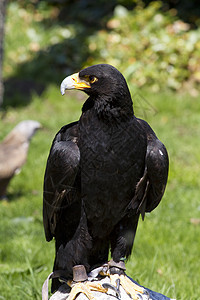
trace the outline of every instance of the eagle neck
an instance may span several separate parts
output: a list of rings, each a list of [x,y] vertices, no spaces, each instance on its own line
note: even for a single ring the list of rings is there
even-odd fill
[[[112,122],[119,122],[126,121],[133,117],[134,113],[131,98],[129,99],[123,97],[123,102],[119,99],[112,97],[104,95],[99,95],[95,97],[91,96],[87,99],[83,106],[82,111],[84,113],[87,111],[92,109],[93,113],[97,115],[99,119],[103,121],[108,123]]]

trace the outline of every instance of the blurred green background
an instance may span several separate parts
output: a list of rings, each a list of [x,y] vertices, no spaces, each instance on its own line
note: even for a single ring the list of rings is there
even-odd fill
[[[3,103],[0,113],[0,140],[20,121],[26,119],[35,119],[42,123],[43,129],[38,132],[31,142],[27,163],[23,168],[20,174],[13,179],[8,189],[8,201],[4,200],[0,202],[0,299],[41,299],[41,285],[52,269],[54,254],[54,242],[46,243],[44,235],[42,221],[42,189],[45,166],[50,146],[55,133],[64,125],[79,118],[86,95],[80,92],[69,92],[62,98],[58,86],[64,77],[84,67],[97,63],[110,63],[119,69],[125,76],[132,94],[135,114],[148,122],[168,149],[170,160],[169,180],[165,196],[157,209],[145,218],[144,222],[140,221],[131,258],[127,264],[127,273],[144,286],[165,294],[170,297],[184,300],[200,298],[200,203],[199,199],[200,129],[199,105],[200,59],[200,6],[197,1],[131,1],[127,0],[95,1],[90,0],[62,1],[18,0],[7,3],[4,49],[3,73],[5,90]]]

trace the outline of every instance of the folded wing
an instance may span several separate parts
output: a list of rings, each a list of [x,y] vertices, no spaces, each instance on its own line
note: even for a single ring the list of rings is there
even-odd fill
[[[160,202],[164,193],[166,187],[168,175],[169,162],[167,150],[160,140],[157,137],[154,132],[148,124],[148,123],[141,119],[137,119],[138,121],[145,131],[147,136],[147,151],[145,163],[145,170],[143,176],[137,185],[136,189],[136,193],[134,202],[136,203],[139,202],[139,210],[141,213],[143,219],[146,212],[150,212],[156,208]]]
[[[77,209],[77,206],[80,207],[79,203],[79,189],[80,189],[78,176],[80,157],[80,153],[77,144],[77,123],[75,122],[63,127],[57,134],[54,139],[50,152],[47,163],[44,179],[43,204],[43,219],[46,238],[49,242],[54,236],[59,244],[67,242],[68,235],[63,228],[63,225],[70,236],[73,235],[74,229],[79,221],[73,214],[73,210]],[[62,234],[63,230],[65,234]]]

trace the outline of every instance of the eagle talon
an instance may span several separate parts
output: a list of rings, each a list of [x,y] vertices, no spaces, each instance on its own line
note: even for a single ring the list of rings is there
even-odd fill
[[[143,294],[149,297],[150,297],[149,292],[146,290],[145,289]]]
[[[120,284],[120,280],[119,277],[116,281],[116,287],[119,292]]]
[[[138,299],[141,300],[139,299],[144,300],[149,300],[150,298],[150,297],[149,293],[145,290],[142,296],[142,294],[137,294]]]
[[[121,299],[121,294],[119,289],[119,285],[117,284],[116,288],[113,284],[107,283],[103,283],[102,286],[106,289],[110,288],[111,289],[114,291],[115,291],[116,295],[118,299]]]

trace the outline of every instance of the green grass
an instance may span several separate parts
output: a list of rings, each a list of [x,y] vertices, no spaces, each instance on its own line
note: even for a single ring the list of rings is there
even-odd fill
[[[200,292],[199,282],[200,278],[199,271],[200,266],[199,259],[200,243],[199,245],[200,226],[190,223],[190,218],[200,218],[198,167],[200,159],[199,152],[200,141],[198,137],[199,133],[198,103],[194,98],[179,96],[171,93],[155,95],[140,90],[140,96],[135,97],[136,115],[142,117],[144,113],[141,103],[145,99],[145,108],[146,119],[154,129],[159,137],[166,144],[170,158],[170,166],[169,181],[164,199],[156,210],[145,218],[144,222],[140,221],[136,237],[133,254],[127,265],[127,273],[143,285],[178,299],[197,299]],[[9,109],[6,116],[1,122],[1,139],[18,122],[23,119],[37,119],[42,123],[43,129],[36,134],[31,143],[27,164],[23,168],[20,174],[13,179],[9,188],[8,195],[9,201],[0,201],[0,269],[1,283],[0,294],[2,299],[10,299],[14,293],[16,299],[39,299],[41,295],[41,288],[43,282],[52,269],[54,254],[54,243],[45,242],[42,221],[42,188],[45,165],[52,139],[62,125],[75,120],[79,117],[82,101],[78,100],[79,93],[71,92],[64,97],[60,97],[59,88],[51,85],[46,92],[39,98],[35,95],[31,104],[23,109]]]
[[[0,201],[0,299],[41,299],[41,291],[42,285],[47,276],[51,272],[54,258],[54,242],[47,243],[44,236],[42,220],[42,189],[45,166],[52,139],[60,127],[79,118],[83,101],[86,97],[80,92],[68,92],[65,98],[61,96],[59,90],[60,78],[59,67],[52,72],[52,60],[56,51],[48,52],[48,47],[63,41],[68,36],[74,34],[72,26],[63,27],[53,22],[51,28],[45,28],[50,12],[56,16],[56,9],[48,10],[45,6],[40,9],[39,13],[19,8],[15,1],[9,5],[7,20],[5,47],[4,74],[5,79],[12,77],[24,80],[32,76],[34,80],[40,82],[45,77],[45,89],[39,95],[35,92],[19,94],[14,93],[10,99],[8,91],[13,89],[8,80],[6,91],[7,112],[0,112],[0,141],[20,121],[26,119],[35,119],[41,122],[43,127],[34,137],[31,143],[27,162],[20,174],[13,179],[9,187],[8,194],[9,201]],[[199,130],[200,126],[199,109],[199,100],[190,96],[171,92],[155,93],[143,89],[136,91],[130,86],[133,97],[136,116],[144,118],[152,127],[168,149],[170,160],[170,168],[168,184],[164,198],[158,208],[139,223],[132,256],[127,265],[127,273],[141,284],[171,297],[183,300],[198,300],[200,293],[200,262],[199,258],[200,248],[200,226],[191,222],[191,218],[200,219],[199,189],[200,141]],[[42,55],[37,61],[37,50],[44,51]],[[62,60],[61,55],[56,55],[57,62]],[[72,40],[72,50],[78,47]],[[74,57],[76,64],[79,59],[76,52]],[[41,17],[44,22],[39,24]],[[50,64],[48,53],[51,57]],[[71,64],[75,63],[72,58]]]

